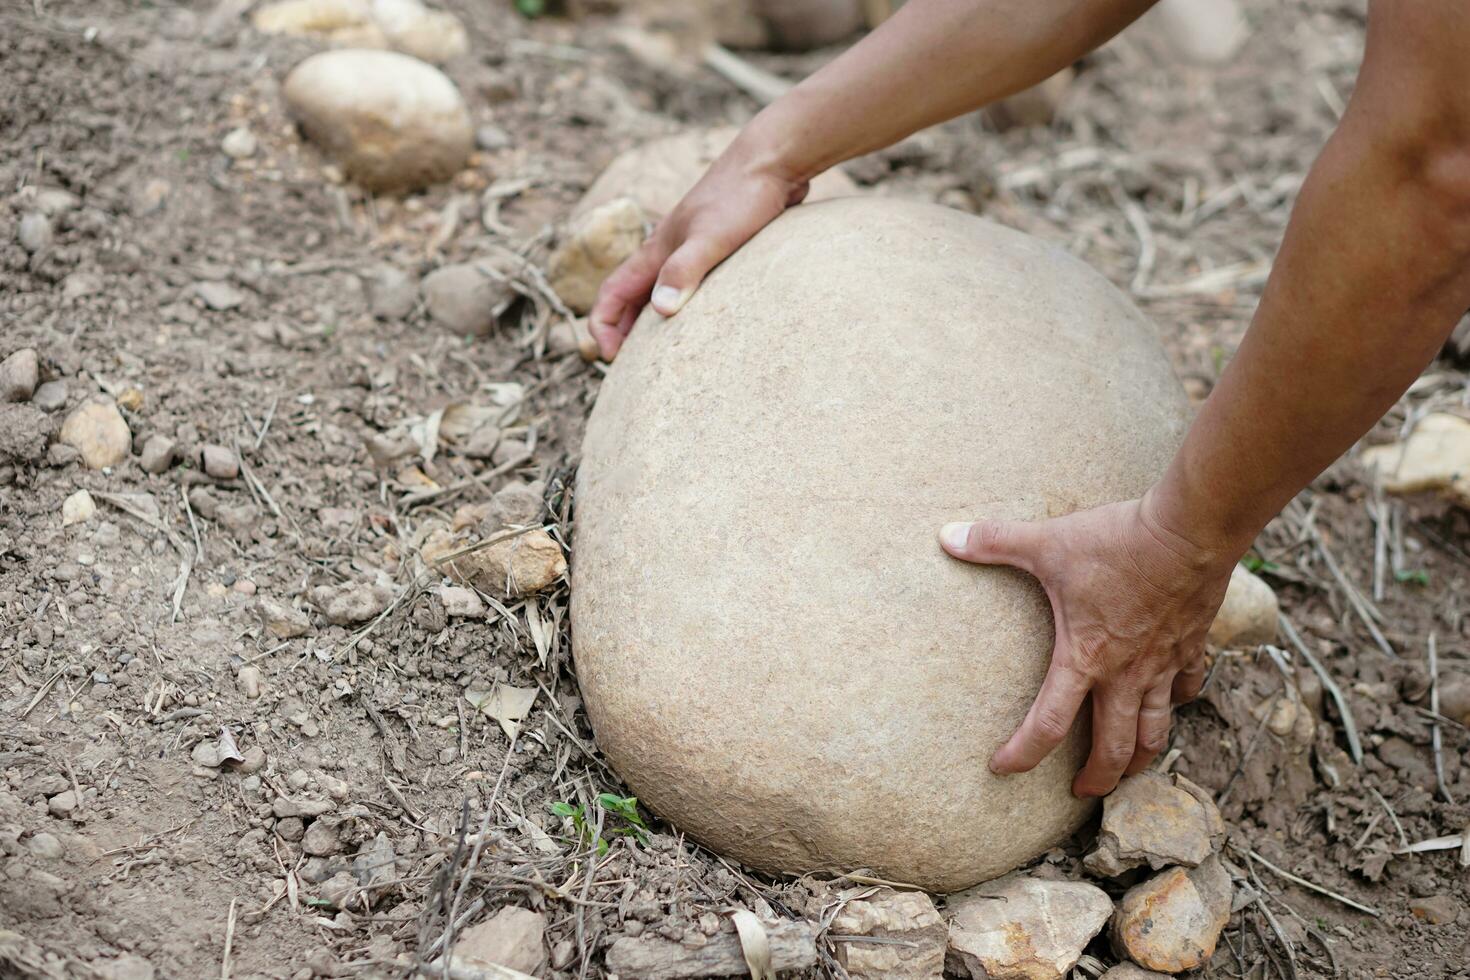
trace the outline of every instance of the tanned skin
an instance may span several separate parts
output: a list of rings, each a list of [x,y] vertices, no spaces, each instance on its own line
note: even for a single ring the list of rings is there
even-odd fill
[[[1037,577],[1050,599],[1057,633],[1048,675],[1023,724],[989,762],[999,775],[1029,771],[1060,743],[1090,698],[1093,748],[1072,789],[1079,796],[1105,795],[1123,775],[1144,769],[1167,743],[1173,704],[1196,697],[1203,681],[1203,640],[1224,595],[1231,570],[1268,521],[1321,471],[1362,436],[1426,367],[1470,304],[1470,9],[1465,0],[1371,0],[1364,60],[1348,109],[1305,180],[1252,325],[1163,477],[1143,497],[1040,522],[1002,522],[966,514],[939,530],[940,544],[956,560],[1015,566]],[[759,114],[635,254],[604,283],[589,320],[602,355],[611,360],[645,304],[673,317],[710,270],[805,193],[810,179],[825,169],[1033,85],[1111,37],[1151,6],[1149,0],[911,0],[887,23]]]

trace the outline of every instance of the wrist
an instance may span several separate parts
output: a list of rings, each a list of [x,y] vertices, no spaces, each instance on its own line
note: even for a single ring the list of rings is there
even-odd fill
[[[1206,497],[1191,492],[1167,476],[1147,491],[1140,502],[1140,516],[1146,527],[1165,545],[1190,567],[1202,571],[1230,569],[1250,547],[1259,529],[1232,528],[1217,508],[1210,506]]]
[[[815,177],[823,168],[816,163],[810,147],[809,133],[804,131],[797,121],[790,119],[784,98],[762,111],[742,129],[727,151],[737,160],[742,171],[748,175],[778,180],[792,184],[801,184]]]

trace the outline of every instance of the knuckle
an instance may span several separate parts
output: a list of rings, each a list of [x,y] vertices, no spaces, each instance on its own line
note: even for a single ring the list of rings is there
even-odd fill
[[[1058,710],[1052,707],[1038,708],[1034,721],[1034,730],[1038,736],[1050,743],[1059,742],[1066,737],[1070,730],[1070,719],[1065,718]]]
[[[1133,755],[1133,746],[1130,742],[1120,739],[1107,739],[1096,749],[1099,760],[1111,767],[1115,767],[1125,764]]]

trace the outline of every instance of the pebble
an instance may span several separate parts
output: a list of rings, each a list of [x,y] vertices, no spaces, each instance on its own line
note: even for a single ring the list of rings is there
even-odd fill
[[[202,281],[195,284],[194,289],[195,294],[209,309],[217,311],[227,311],[238,307],[243,304],[245,297],[244,293],[227,283],[219,281]]]
[[[441,566],[434,559],[455,551],[459,546],[441,531],[431,535],[424,545],[421,553],[426,565],[490,595],[522,598],[545,589],[563,576],[568,567],[559,544],[544,530],[538,528],[476,550]]]
[[[309,138],[337,161],[347,176],[372,191],[409,191],[449,179],[465,165],[473,144],[473,131],[466,106],[455,84],[439,70],[413,57],[388,51],[342,50],[315,54],[294,67],[281,88],[287,108]]]
[[[1232,573],[1223,603],[1207,634],[1207,641],[1219,648],[1243,648],[1276,642],[1279,608],[1277,596],[1268,584],[1241,565],[1237,565]]]
[[[47,464],[53,468],[62,468],[75,462],[81,458],[80,452],[73,447],[59,443],[52,443],[47,449]]]
[[[423,281],[423,294],[429,314],[435,322],[457,334],[474,337],[490,334],[499,317],[518,295],[507,283],[503,274],[490,262],[482,261],[444,266],[429,274]]]
[[[200,465],[204,472],[213,479],[224,480],[235,479],[239,474],[239,461],[234,451],[222,446],[207,443],[200,450]]]
[[[75,195],[67,191],[57,188],[45,188],[38,192],[35,201],[37,209],[43,214],[49,217],[53,217],[80,207],[80,199]]]
[[[1095,850],[1084,859],[1085,867],[1095,875],[1111,877],[1146,864],[1155,871],[1173,864],[1195,868],[1217,850],[1224,838],[1226,827],[1210,794],[1182,776],[1165,774],[1151,769],[1126,778],[1104,799],[1102,820]]]
[[[367,288],[370,310],[377,319],[388,321],[400,320],[410,315],[418,304],[418,285],[416,279],[405,272],[393,266],[380,266],[367,279]]]
[[[225,136],[221,143],[221,149],[228,156],[236,160],[247,159],[256,153],[258,145],[256,137],[250,129],[242,126],[234,129]]]
[[[112,400],[103,396],[96,396],[83,403],[69,414],[61,428],[60,442],[78,450],[85,464],[91,469],[101,469],[119,464],[128,456],[131,446],[131,434],[126,422]]]
[[[642,245],[647,233],[649,222],[639,205],[629,197],[620,197],[587,211],[575,219],[548,263],[548,278],[551,286],[564,303],[576,313],[585,314],[590,311],[600,286],[607,276]]]
[[[20,244],[27,253],[33,254],[43,251],[51,245],[54,239],[54,233],[51,221],[45,214],[38,212],[28,212],[22,216],[19,223],[17,236]]]
[[[56,411],[64,407],[67,400],[67,385],[65,381],[59,379],[40,384],[31,400],[32,406],[47,412]]]
[[[277,818],[283,819],[289,817],[315,818],[330,812],[336,807],[332,801],[305,798],[299,799],[283,796],[277,796],[272,802],[272,811]]]
[[[486,606],[477,593],[471,589],[457,586],[440,586],[439,595],[447,616],[458,618],[483,618],[486,614]]]
[[[144,472],[155,475],[162,474],[172,466],[176,455],[177,445],[173,438],[156,433],[146,438],[140,454],[140,465]]]
[[[56,817],[68,817],[78,806],[79,802],[75,791],[69,789],[52,797],[48,801],[48,811]]]
[[[552,354],[567,354],[575,352],[589,363],[598,359],[599,353],[597,345],[590,332],[586,318],[579,318],[573,321],[559,320],[553,323],[548,332],[547,341],[547,351]]]
[[[475,132],[475,141],[478,149],[488,152],[494,152],[507,149],[512,145],[511,136],[502,128],[495,125],[487,124],[477,128]]]
[[[1089,942],[1103,929],[1113,911],[1112,900],[1099,888],[1086,882],[1041,880],[1022,874],[1015,874],[948,897],[950,921],[949,948],[952,958],[976,980],[1011,978],[1062,980],[1077,962]]]
[[[496,528],[512,525],[528,525],[536,522],[542,514],[545,484],[539,481],[528,483],[513,481],[496,491],[492,497],[489,515]]]
[[[941,977],[948,940],[948,928],[927,894],[909,891],[899,892],[886,887],[875,890],[851,891],[844,896],[848,899],[832,921],[829,931],[839,935],[870,937],[883,941],[875,943],[837,943],[836,958],[850,976],[912,980],[928,980]]]
[[[266,755],[262,747],[254,745],[241,751],[243,758],[235,767],[238,772],[247,775],[253,774],[261,770],[266,762]]]
[[[262,674],[258,667],[247,665],[240,668],[236,675],[236,684],[239,691],[247,698],[251,700],[259,699],[262,692]]]
[[[1458,672],[1446,671],[1441,674],[1439,685],[1439,702],[1441,714],[1461,724],[1470,726],[1470,676]]]
[[[312,822],[306,829],[302,841],[304,854],[313,856],[324,857],[338,854],[342,849],[342,843],[336,825],[326,820],[319,819]]]
[[[1470,506],[1470,421],[1447,413],[1432,413],[1421,419],[1406,439],[1389,445],[1366,448],[1360,454],[1359,459],[1364,468],[1374,475],[1386,491],[1396,494],[1408,494],[1434,490],[1462,506]]]
[[[36,391],[39,379],[39,360],[36,350],[29,348],[24,348],[14,352],[0,362],[0,402],[23,402],[31,400]]]
[[[278,819],[274,828],[275,832],[281,839],[291,842],[302,841],[305,831],[305,822],[299,817],[292,816]]]
[[[1129,889],[1120,901],[1112,923],[1111,937],[1116,950],[1137,964],[1151,970],[1173,974],[1197,968],[1210,959],[1231,912],[1233,883],[1217,857],[1212,857],[1190,870],[1172,867]]]
[[[89,521],[96,515],[96,505],[90,493],[86,489],[81,489],[68,496],[64,501],[61,510],[63,527],[70,526]]]
[[[468,38],[465,28],[458,17],[449,12],[430,10],[417,0],[375,0],[373,7],[374,18],[390,44],[397,49],[431,64],[442,64],[468,51]]]
[[[218,744],[211,740],[204,740],[196,744],[191,752],[191,759],[197,765],[207,769],[218,769],[222,763]]]
[[[1169,980],[1169,975],[1143,969],[1135,964],[1125,962],[1112,967],[1102,975],[1102,980]]]
[[[1414,916],[1432,925],[1447,925],[1455,923],[1459,916],[1459,907],[1454,898],[1448,895],[1439,894],[1413,899],[1409,903],[1409,909]]]
[[[253,597],[257,591],[256,585],[252,580],[246,579],[240,579],[235,582],[231,588],[237,593],[244,596]]]
[[[33,834],[27,843],[28,848],[33,855],[48,860],[57,860],[63,856],[64,850],[62,843],[55,835],[44,831]]]
[[[491,457],[492,463],[498,466],[508,464],[516,460],[525,460],[530,448],[525,440],[504,438],[498,442]]]
[[[384,586],[365,583],[347,583],[340,585],[324,585],[311,590],[307,597],[331,624],[340,626],[355,625],[368,621],[382,613],[392,601],[393,593]]]
[[[389,883],[397,877],[395,867],[396,855],[390,839],[385,832],[379,831],[372,840],[364,843],[359,849],[352,863],[353,871],[367,898],[370,905],[376,904],[392,887]]]
[[[94,961],[90,965],[98,980],[155,980],[156,974],[154,966],[147,960],[140,956],[132,954],[126,954],[113,960],[107,961]]]
[[[356,895],[358,891],[358,882],[355,876],[349,872],[344,871],[336,874],[322,883],[319,888],[319,897],[333,908],[346,908]]]
[[[258,596],[254,605],[255,612],[268,632],[279,639],[289,639],[303,636],[311,631],[311,623],[304,612],[264,596]]]
[[[470,966],[499,966],[531,975],[541,975],[547,960],[544,939],[546,921],[543,915],[522,907],[511,905],[500,909],[494,916],[464,931],[454,947],[455,958],[467,961]]]

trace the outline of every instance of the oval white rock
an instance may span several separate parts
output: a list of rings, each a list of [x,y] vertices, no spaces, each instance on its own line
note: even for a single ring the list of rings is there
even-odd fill
[[[981,517],[1038,519],[1141,494],[1163,470],[1186,428],[1186,402],[1152,326],[1107,280],[1055,247],[954,210],[910,201],[859,198],[791,209],[717,269],[676,319],[644,315],[611,369],[587,428],[578,487],[572,603],[576,665],[594,729],[605,754],[641,801],[711,848],[773,873],[859,869],[942,892],[964,888],[1015,868],[1073,833],[1093,807],[1069,794],[1087,745],[1080,730],[1031,773],[999,779],[986,763],[1024,716],[1045,674],[1054,635],[1047,603],[1036,581],[1013,569],[965,564],[945,556],[935,539],[942,523]]]
[[[374,191],[406,191],[448,179],[464,165],[473,145],[473,130],[464,101],[452,81],[435,67],[401,53],[371,50],[337,50],[310,56],[294,68],[284,81],[283,93],[288,109],[307,135],[340,164],[347,176]]]

